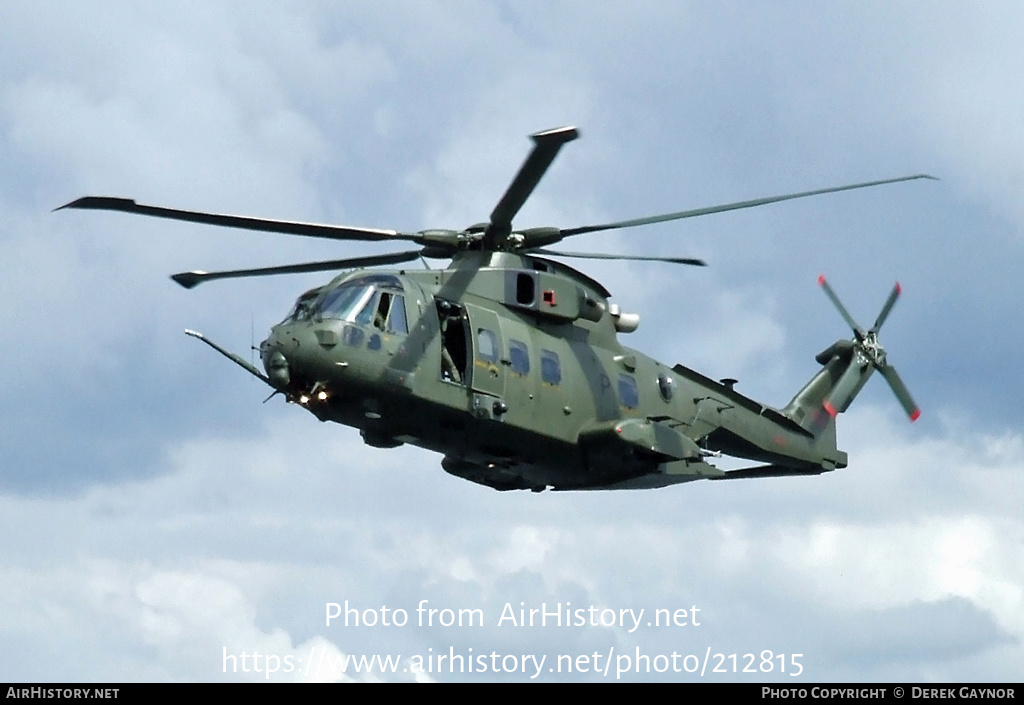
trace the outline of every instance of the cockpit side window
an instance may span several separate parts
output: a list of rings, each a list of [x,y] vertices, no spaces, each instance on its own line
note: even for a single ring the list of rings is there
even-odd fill
[[[394,300],[391,306],[390,316],[387,321],[387,332],[405,335],[408,334],[408,325],[404,297],[403,295],[395,294],[393,297]]]
[[[375,310],[377,309],[378,299],[372,295],[362,301],[362,305],[354,320],[361,325],[369,325],[374,315]]]
[[[378,330],[389,333],[408,334],[408,328],[404,300],[404,296],[392,291],[383,290],[376,296],[367,300],[354,319],[356,323],[367,326],[372,326]]]
[[[382,291],[373,317],[373,326],[381,331],[385,330],[385,326],[394,295],[390,292]]]

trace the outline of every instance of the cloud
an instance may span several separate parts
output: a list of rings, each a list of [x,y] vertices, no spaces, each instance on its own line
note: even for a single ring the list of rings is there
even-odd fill
[[[271,654],[296,667],[271,679],[361,679],[334,666],[357,655],[522,654],[751,653],[802,654],[806,680],[1008,680],[1019,672],[1022,633],[1020,398],[1017,388],[1019,231],[1017,114],[1015,8],[965,9],[958,5],[833,7],[643,4],[394,3],[259,3],[241,12],[231,4],[3,5],[0,15],[0,249],[0,353],[8,371],[0,385],[0,502],[2,674],[10,680],[261,680],[265,672],[224,671],[226,655]],[[579,239],[568,249],[704,256],[714,269],[680,272],[654,265],[582,263],[645,321],[624,343],[715,376],[739,376],[741,390],[780,405],[815,371],[810,357],[847,330],[813,286],[816,274],[828,272],[856,316],[867,322],[897,276],[907,286],[883,339],[925,413],[912,427],[880,381],[872,382],[838,427],[851,467],[818,478],[708,483],[638,493],[497,493],[444,474],[437,454],[410,448],[370,450],[351,429],[320,424],[293,406],[261,402],[265,389],[179,331],[196,327],[241,354],[321,275],[214,284],[186,293],[165,278],[174,271],[257,266],[368,253],[363,243],[332,243],[50,209],[84,193],[117,194],[166,205],[396,228],[461,227],[486,218],[529,149],[526,134],[568,122],[581,128],[522,212],[522,224],[572,226],[918,171],[935,171],[942,179]],[[700,627],[497,627],[503,609],[557,604],[605,610],[699,609]],[[414,611],[424,598],[432,608],[480,608],[486,627],[324,627],[326,602]],[[528,679],[521,673],[382,673],[372,679]],[[543,673],[543,679],[606,680],[591,670]],[[632,678],[694,679],[689,673],[630,674]]]
[[[223,667],[224,655],[275,654],[285,669],[271,678],[341,678],[340,672],[304,671],[312,659],[330,665],[347,656],[385,653],[408,658],[445,652],[580,654],[678,651],[700,653],[710,638],[719,649],[792,651],[807,654],[808,675],[814,679],[927,677],[936,661],[955,664],[966,680],[985,675],[984,663],[1001,663],[1020,647],[1022,589],[1019,518],[922,508],[906,519],[893,510],[905,502],[898,489],[880,494],[889,517],[861,516],[856,492],[845,502],[817,503],[831,479],[693,485],[650,493],[503,495],[450,478],[437,468],[435,455],[420,451],[364,452],[351,432],[307,423],[304,413],[290,413],[271,421],[259,439],[189,441],[173,455],[174,473],[150,480],[95,489],[80,499],[4,499],[7,531],[34,537],[19,551],[8,548],[5,583],[19,587],[5,596],[3,630],[34,653],[71,632],[99,645],[82,667],[109,679],[260,679],[266,673]],[[668,629],[589,626],[570,628],[496,626],[504,609],[582,608],[699,610],[701,627]],[[874,478],[870,453],[834,475],[838,481],[891,487],[949,460],[943,443],[921,442],[909,462],[891,460],[888,480]],[[414,622],[403,629],[323,627],[324,604],[348,600],[357,610],[404,609]],[[488,618],[483,628],[465,629],[420,626],[413,615],[423,599],[432,609],[479,609]],[[437,523],[417,508],[427,495],[452,518]],[[498,495],[516,520],[494,514],[486,507]],[[45,675],[37,666],[14,660],[11,673]],[[885,654],[899,650],[901,669],[888,671]],[[968,473],[961,479],[968,491],[984,480]],[[1013,472],[1017,460],[1007,455],[999,472]],[[443,680],[471,675],[434,672],[426,675]],[[752,506],[769,503],[773,515],[758,514]],[[373,678],[409,678],[377,671]],[[4,545],[19,546],[11,532]]]

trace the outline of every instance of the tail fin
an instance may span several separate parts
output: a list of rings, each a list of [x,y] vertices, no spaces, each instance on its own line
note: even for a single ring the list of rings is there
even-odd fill
[[[873,368],[865,359],[858,360],[855,342],[840,340],[816,356],[816,360],[822,365],[822,369],[796,394],[782,412],[806,430],[817,436],[825,429],[837,414],[845,411],[872,374]]]
[[[800,391],[781,412],[817,437],[829,426],[836,415],[845,411],[876,369],[883,375],[912,421],[919,417],[920,411],[894,368],[888,364],[885,351],[878,340],[877,334],[901,292],[901,286],[897,283],[887,299],[872,328],[866,332],[853,320],[822,275],[818,282],[854,332],[854,340],[839,340],[815,357],[823,367]]]

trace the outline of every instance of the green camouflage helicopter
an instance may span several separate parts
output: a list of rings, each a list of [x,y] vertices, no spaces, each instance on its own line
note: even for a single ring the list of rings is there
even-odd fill
[[[122,198],[84,197],[61,208],[110,210],[222,226],[340,240],[412,241],[419,249],[391,254],[248,270],[182,273],[171,277],[187,289],[213,279],[346,269],[329,283],[302,294],[289,314],[260,345],[263,371],[193,331],[186,330],[319,419],[356,427],[368,445],[387,449],[408,443],[444,454],[441,467],[456,476],[497,489],[561,490],[654,488],[695,480],[815,475],[847,466],[847,454],[836,447],[835,416],[847,408],[875,369],[881,373],[912,420],[919,411],[876,336],[901,291],[895,286],[871,329],[864,331],[851,317],[822,276],[820,283],[855,334],[852,340],[838,340],[815,358],[822,367],[783,409],[770,408],[733,390],[734,380],[714,381],[682,365],[668,366],[620,344],[617,335],[637,329],[639,316],[621,311],[602,284],[551,257],[647,260],[702,266],[701,260],[550,251],[544,248],[570,236],[669,221],[821,194],[930,177],[924,174],[790,194],[625,221],[565,229],[547,227],[513,230],[512,221],[563,145],[579,136],[576,128],[566,127],[533,134],[534,148],[486,222],[461,230],[398,231],[283,221],[155,207]],[[451,258],[448,269],[382,271],[365,268],[414,261],[423,258]],[[758,466],[726,472],[708,462],[723,454],[756,461]]]

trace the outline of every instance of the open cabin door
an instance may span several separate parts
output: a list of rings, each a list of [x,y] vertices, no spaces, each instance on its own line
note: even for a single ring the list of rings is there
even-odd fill
[[[470,341],[472,365],[471,386],[472,390],[501,398],[505,392],[505,366],[502,362],[504,349],[499,318],[495,312],[467,303],[465,309],[470,323]]]

